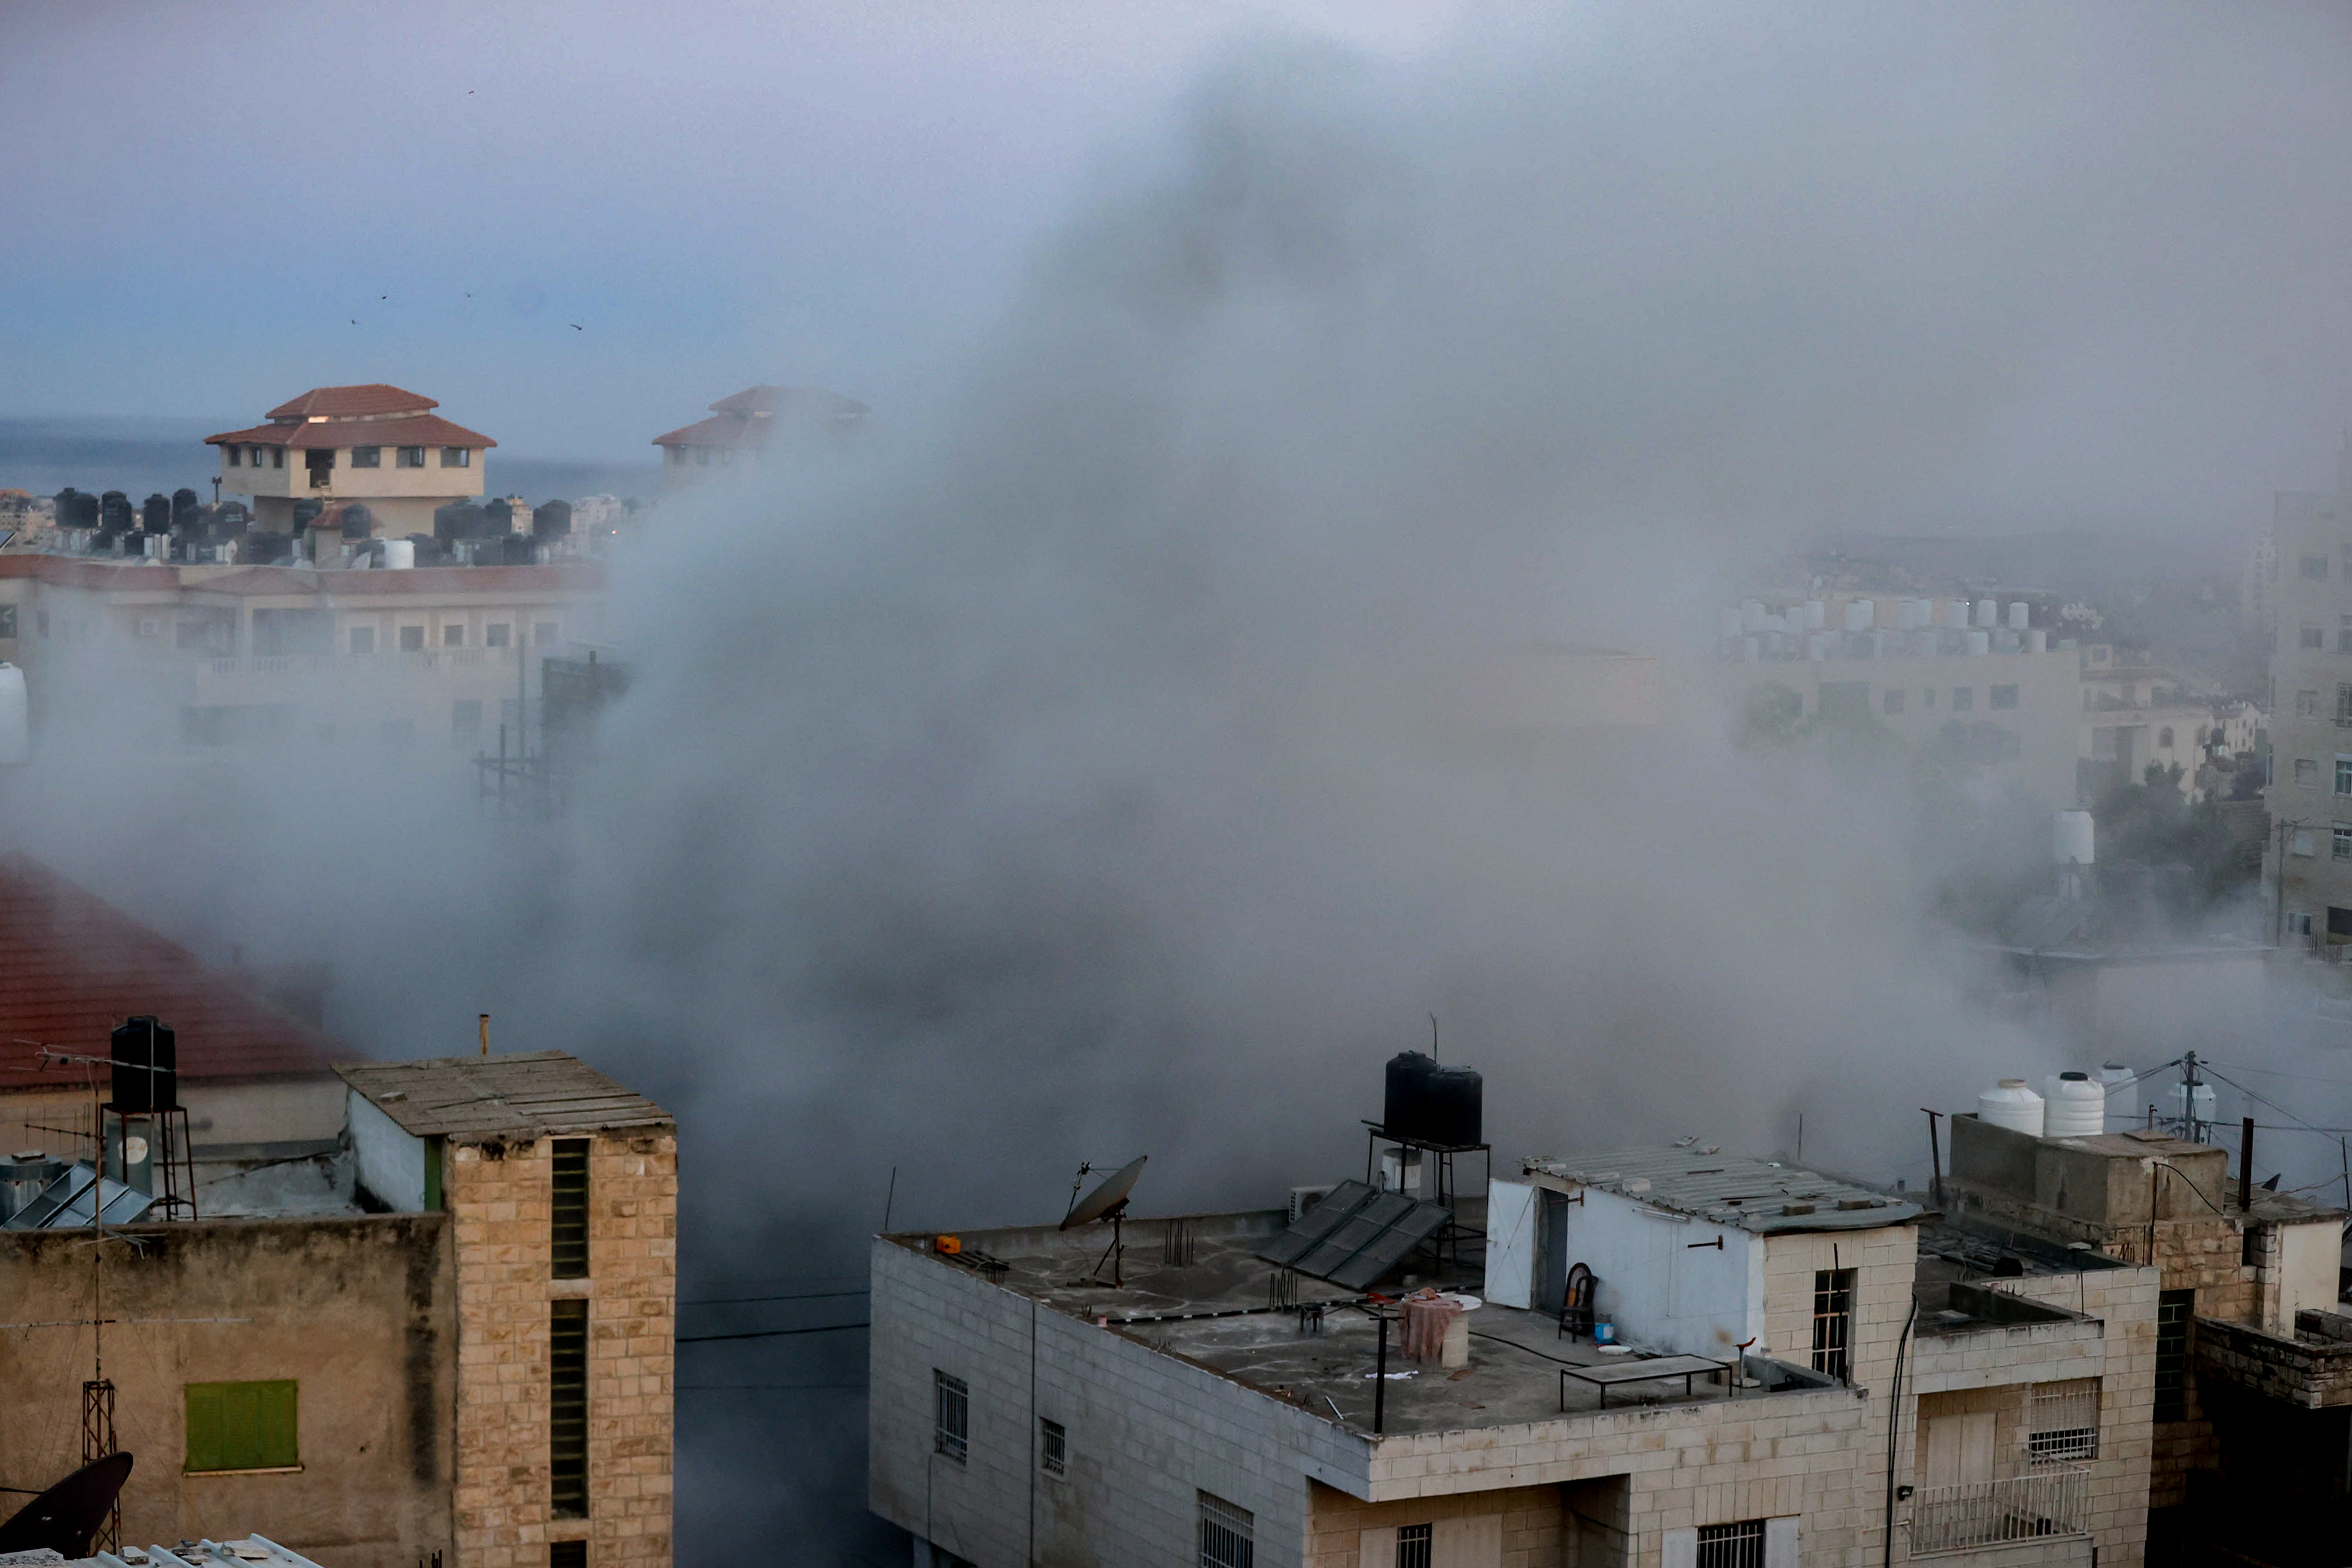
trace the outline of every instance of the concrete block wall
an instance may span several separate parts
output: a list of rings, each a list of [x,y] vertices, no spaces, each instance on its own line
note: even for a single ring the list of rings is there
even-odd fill
[[[667,1568],[671,1545],[677,1169],[675,1134],[668,1130],[628,1129],[590,1136],[588,1279],[558,1281],[552,1276],[552,1139],[453,1144],[445,1152],[445,1202],[455,1226],[458,1342],[455,1568],[545,1568],[551,1540],[586,1540],[591,1568]],[[589,1518],[554,1520],[550,1509],[550,1302],[562,1297],[584,1297],[589,1304]]]
[[[1506,1516],[1506,1547],[1516,1538],[1532,1567],[1548,1549],[1519,1492],[1625,1475],[1634,1563],[1659,1568],[1664,1531],[1759,1517],[1801,1516],[1808,1562],[1861,1564],[1878,1514],[1860,1457],[1873,1447],[1866,1398],[1846,1388],[1580,1414],[1555,1421],[1375,1439],[1118,1331],[1079,1321],[991,1283],[978,1272],[883,1241],[874,1247],[868,1497],[876,1512],[982,1568],[1011,1568],[1033,1559],[1051,1568],[1117,1562],[1124,1568],[1188,1568],[1197,1561],[1197,1490],[1206,1490],[1255,1514],[1256,1561],[1269,1568],[1322,1562],[1364,1505],[1457,1509],[1464,1496]],[[970,1390],[969,1451],[961,1462],[933,1452],[933,1371],[961,1378]],[[1035,1421],[1055,1419],[1067,1431],[1068,1475],[1047,1478],[1036,1468]],[[1325,1522],[1309,1501],[1315,1484],[1353,1500]]]
[[[1309,1483],[1309,1534],[1304,1559],[1307,1568],[1360,1568],[1362,1531],[1475,1515],[1501,1514],[1502,1568],[1566,1568],[1563,1504],[1559,1487],[1539,1486],[1382,1503],[1369,1503],[1318,1483]]]

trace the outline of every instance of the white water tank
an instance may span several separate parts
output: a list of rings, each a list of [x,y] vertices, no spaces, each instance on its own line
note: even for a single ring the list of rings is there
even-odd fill
[[[2028,629],[2030,619],[2030,607],[2027,602],[2011,602],[2007,607],[2007,625],[2010,629],[2022,631]]]
[[[1845,605],[1843,614],[1844,629],[1849,632],[1859,632],[1872,629],[1874,618],[1874,604],[1866,598],[1850,601]]]
[[[1947,626],[1956,629],[1968,627],[1969,617],[1969,605],[1968,600],[1956,599],[1948,602],[1947,619]]]
[[[1803,605],[1803,623],[1805,629],[1816,631],[1825,629],[1827,622],[1827,608],[1825,603],[1820,600],[1807,600]]]
[[[2046,1083],[2042,1134],[2046,1138],[2095,1136],[2105,1131],[2105,1095],[2101,1086],[2092,1081],[2086,1073],[2069,1071],[2051,1077]]]
[[[2047,639],[2049,636],[2044,628],[2031,628],[2026,633],[2025,651],[2033,654],[2042,654],[2048,650]]]
[[[11,664],[0,663],[0,764],[21,764],[30,761],[28,703],[24,671]]]
[[[382,566],[386,569],[405,570],[414,569],[415,546],[413,541],[404,539],[383,540]]]
[[[2053,859],[2061,867],[2075,862],[2086,866],[2095,864],[2095,832],[2092,814],[2083,810],[2062,810],[2053,814]]]
[[[1998,623],[1998,605],[1996,601],[1988,598],[1978,600],[1975,605],[1974,625],[1978,627],[1989,629]]]
[[[2108,1105],[2107,1131],[2122,1131],[2140,1123],[2136,1108],[2124,1095],[2125,1090],[2137,1082],[2137,1075],[2129,1068],[2122,1064],[2110,1062],[2102,1065],[2098,1079]]]
[[[2043,1100],[2021,1079],[2004,1079],[1996,1087],[1979,1095],[1979,1114],[1982,1121],[2034,1137],[2042,1137],[2043,1127]]]
[[[1979,656],[1990,654],[1990,632],[1984,630],[1971,629],[1967,634],[1967,654]]]

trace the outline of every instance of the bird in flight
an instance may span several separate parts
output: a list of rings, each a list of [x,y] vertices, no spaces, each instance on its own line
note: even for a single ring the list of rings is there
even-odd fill
[[[579,323],[568,323],[575,331],[584,331],[584,328]]]
[[[354,325],[358,324],[355,319],[351,319],[350,323]]]

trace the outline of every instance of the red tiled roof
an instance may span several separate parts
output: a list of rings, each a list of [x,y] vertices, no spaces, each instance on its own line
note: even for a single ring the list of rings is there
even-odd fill
[[[652,444],[662,447],[680,446],[719,447],[761,447],[773,427],[772,420],[757,420],[743,415],[720,415],[655,437]]]
[[[651,444],[663,447],[763,447],[780,413],[795,422],[846,424],[856,423],[870,411],[863,403],[821,388],[787,388],[762,384],[709,405],[715,416],[656,437]]]
[[[272,419],[298,419],[314,416],[350,417],[426,410],[438,406],[436,401],[383,383],[354,385],[314,388],[268,412],[266,417]]]
[[[366,445],[387,447],[404,446],[489,447],[498,445],[495,440],[436,416],[420,414],[412,416],[362,421],[267,425],[205,437],[205,444],[247,444],[285,447],[293,449],[334,449]]]
[[[42,1065],[37,1050],[44,1045],[82,1055],[106,1056],[111,1029],[131,1016],[154,1015],[175,1030],[179,1074],[193,1079],[278,1078],[327,1073],[335,1050],[329,1037],[267,1005],[172,942],[26,856],[0,856],[0,1092],[84,1083],[81,1066]]]
[[[790,408],[793,413],[834,418],[851,417],[870,412],[866,405],[824,388],[790,388],[761,384],[718,401],[708,406],[716,414],[773,414]]]

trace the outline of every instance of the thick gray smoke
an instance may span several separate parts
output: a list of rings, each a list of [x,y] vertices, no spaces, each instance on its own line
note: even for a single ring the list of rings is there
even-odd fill
[[[1533,31],[1501,26],[1410,68],[1297,40],[1236,48],[1170,126],[1108,160],[1087,208],[1040,247],[1027,285],[935,423],[888,429],[859,464],[673,509],[614,576],[621,647],[639,677],[569,818],[544,833],[478,814],[459,793],[251,758],[159,793],[50,748],[49,798],[104,804],[50,818],[49,854],[217,948],[339,961],[338,1027],[384,1055],[464,1049],[476,1010],[497,1013],[501,1045],[570,1047],[664,1099],[685,1124],[688,1279],[787,1282],[855,1268],[895,1167],[897,1223],[944,1226],[1051,1217],[1076,1163],[1151,1153],[1142,1207],[1257,1205],[1351,1168],[1388,1053],[1428,1044],[1487,1073],[1490,1135],[1507,1155],[1692,1132],[1751,1151],[1789,1150],[1874,1176],[1925,1173],[1916,1106],[1956,1102],[1989,1073],[2054,1066],[2051,1049],[1969,1014],[1924,891],[1966,825],[1924,820],[1899,769],[1740,751],[1694,661],[1740,567],[1817,526],[1948,521],[1957,492],[2017,523],[2155,516],[2140,473],[2149,428],[2181,435],[2193,377],[2225,390],[2200,416],[2242,458],[2259,412],[2229,403],[2259,344],[2301,353],[2347,252],[2342,179],[2278,151],[2282,94],[2313,135],[2344,129],[2342,18],[2245,12],[2100,32],[2044,13],[1681,12],[1647,7]],[[1499,746],[1447,709],[1463,662],[1558,640],[1668,656],[1661,724]],[[2240,464],[2209,484],[2248,505],[2273,478]]]

